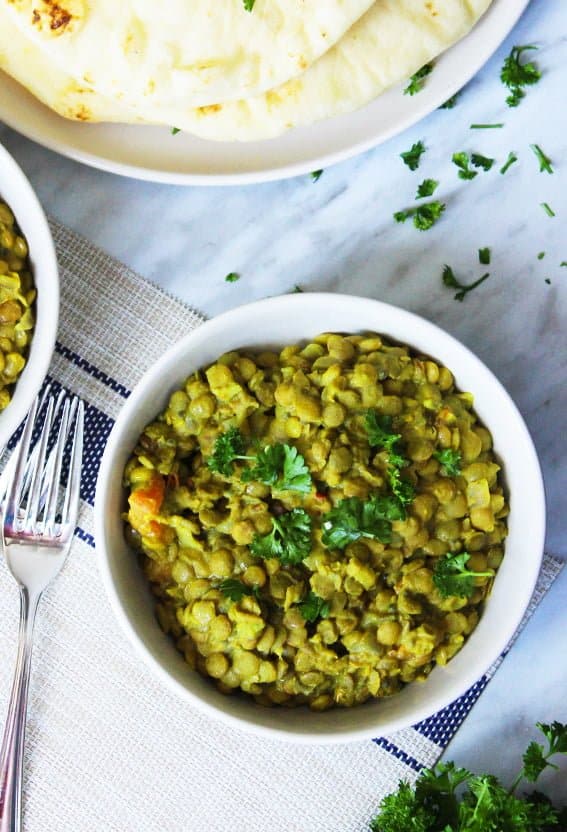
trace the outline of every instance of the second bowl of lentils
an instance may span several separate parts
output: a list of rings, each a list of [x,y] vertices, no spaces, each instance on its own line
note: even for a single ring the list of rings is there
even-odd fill
[[[58,324],[59,292],[58,271],[54,246],[47,220],[39,202],[29,182],[20,168],[4,148],[0,145],[0,446],[4,446],[28,411],[46,375],[54,348]]]

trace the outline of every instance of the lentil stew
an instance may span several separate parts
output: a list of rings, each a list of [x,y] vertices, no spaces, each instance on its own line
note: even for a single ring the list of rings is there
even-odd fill
[[[34,306],[36,295],[30,267],[27,244],[16,223],[15,217],[7,204],[0,199],[0,411],[5,409],[11,401],[13,388],[25,366],[34,327]]]
[[[424,681],[436,664],[444,665],[459,651],[477,624],[503,554],[508,508],[490,433],[474,412],[472,394],[458,391],[450,369],[376,334],[341,335],[325,333],[306,344],[287,345],[279,352],[232,351],[187,379],[183,388],[172,393],[167,409],[144,430],[123,475],[127,492],[126,537],[138,553],[156,599],[157,618],[192,668],[213,679],[222,692],[244,691],[262,705],[307,705],[317,711],[394,694],[409,682]]]

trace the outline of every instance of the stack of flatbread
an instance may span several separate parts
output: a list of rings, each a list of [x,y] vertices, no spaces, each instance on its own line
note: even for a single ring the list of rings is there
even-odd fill
[[[250,141],[274,137],[287,130],[355,110],[409,76],[466,34],[490,5],[491,0],[256,0],[249,12],[243,0],[77,0],[0,0],[0,66],[44,103],[64,117],[89,122],[166,124],[213,141]]]

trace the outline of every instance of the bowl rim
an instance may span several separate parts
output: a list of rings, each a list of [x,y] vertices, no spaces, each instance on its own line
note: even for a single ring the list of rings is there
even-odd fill
[[[59,274],[55,247],[45,212],[30,182],[20,167],[4,146],[0,143],[0,199],[4,200],[13,212],[28,244],[30,262],[37,291],[36,306],[36,321],[26,364],[15,385],[10,403],[0,415],[0,449],[4,448],[28,412],[47,374],[55,346],[58,328],[60,291],[59,284]],[[19,209],[13,206],[17,201]]]
[[[442,710],[461,696],[484,675],[499,658],[512,640],[528,607],[540,571],[544,548],[546,515],[544,483],[540,465],[531,436],[522,416],[510,395],[494,374],[469,348],[436,324],[417,314],[385,302],[354,295],[323,292],[309,292],[274,296],[233,308],[201,324],[169,348],[141,377],[120,412],[109,436],[100,466],[95,498],[94,525],[98,566],[109,603],[122,629],[135,651],[169,690],[206,714],[233,727],[277,740],[303,744],[337,744],[363,740],[410,727]],[[386,726],[364,727],[351,729],[312,733],[257,723],[219,708],[177,680],[150,650],[123,607],[120,594],[113,580],[111,565],[112,555],[106,537],[107,500],[113,475],[114,458],[123,446],[123,437],[139,404],[158,383],[163,369],[175,359],[181,362],[200,341],[210,340],[229,323],[231,329],[236,329],[240,318],[244,322],[253,314],[261,316],[274,307],[299,306],[306,303],[320,310],[326,304],[370,304],[377,312],[377,318],[386,318],[388,313],[397,316],[399,326],[411,333],[414,327],[424,328],[445,340],[448,350],[457,351],[485,375],[506,402],[514,417],[534,480],[531,484],[533,511],[530,523],[535,541],[532,568],[517,594],[517,613],[501,630],[498,637],[469,670],[448,686],[444,696],[439,696],[434,708],[424,705],[414,708],[410,717],[402,716],[389,719]],[[402,340],[389,334],[382,325],[373,330],[398,341]],[[412,349],[421,350],[411,345],[411,337],[405,341]],[[327,330],[316,326],[318,332],[339,330]],[[458,367],[451,368],[458,376]],[[370,331],[365,325],[361,330]]]

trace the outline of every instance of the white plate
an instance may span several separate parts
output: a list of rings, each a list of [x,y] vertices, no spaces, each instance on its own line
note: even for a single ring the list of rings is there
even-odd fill
[[[252,183],[287,178],[329,166],[373,147],[399,133],[430,113],[468,82],[500,45],[528,4],[529,0],[494,0],[493,4],[471,33],[438,59],[434,73],[428,79],[423,91],[412,97],[402,94],[403,86],[394,87],[361,110],[291,131],[276,139],[253,143],[219,143],[201,140],[182,133],[172,136],[169,128],[113,125],[87,125],[66,121],[45,107],[4,74],[0,72],[0,119],[20,133],[55,151],[92,166],[131,177],[174,184],[197,185],[223,185]]]

